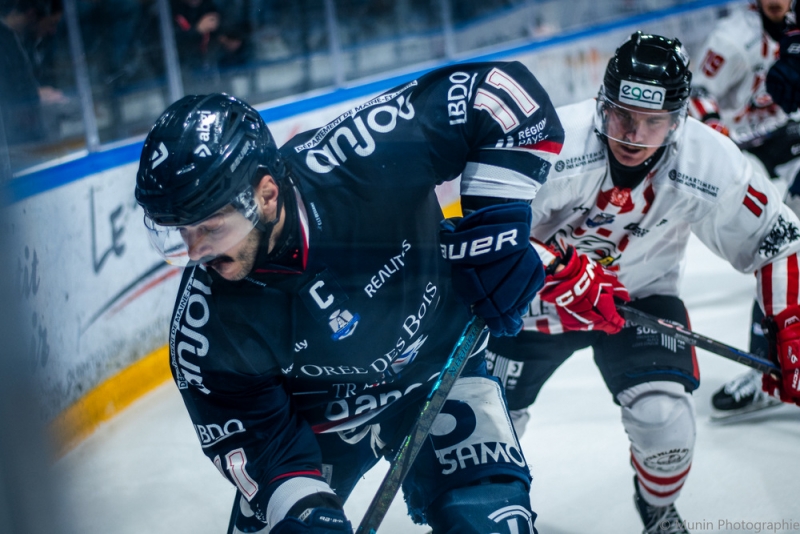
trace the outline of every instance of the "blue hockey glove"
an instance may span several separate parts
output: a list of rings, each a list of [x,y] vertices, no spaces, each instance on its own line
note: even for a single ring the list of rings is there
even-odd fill
[[[541,260],[529,242],[530,227],[532,218],[530,206],[522,201],[504,204],[492,205],[475,211],[463,218],[455,218],[441,221],[440,242],[443,257],[452,264],[452,284],[463,303],[471,307],[474,313],[485,320],[491,333],[496,336],[514,336],[522,329],[522,316],[544,282],[545,275]]]
[[[325,508],[315,508],[310,511],[310,515],[303,520],[292,517],[288,517],[279,522],[274,528],[270,530],[270,534],[354,534],[350,523],[346,518],[343,511]]]
[[[766,88],[773,101],[787,113],[792,113],[800,107],[800,30],[795,29],[786,33],[780,42],[780,58],[773,65],[768,72],[766,80]]]

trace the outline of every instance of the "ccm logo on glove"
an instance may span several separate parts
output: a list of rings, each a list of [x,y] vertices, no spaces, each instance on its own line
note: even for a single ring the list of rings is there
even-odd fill
[[[594,270],[596,264],[592,263],[588,263],[582,275],[572,288],[559,296],[555,298],[555,303],[560,306],[567,306],[575,301],[576,297],[582,296],[590,286],[595,277]]]
[[[515,228],[497,235],[496,242],[494,236],[488,236],[480,238],[470,242],[461,242],[459,251],[454,253],[455,245],[451,244],[447,245],[443,244],[440,245],[443,257],[451,261],[459,260],[467,257],[471,258],[492,252],[498,252],[507,243],[514,247],[518,245],[517,238],[518,232]]]
[[[628,302],[630,298],[627,290],[616,276],[570,246],[566,252],[555,251],[558,258],[551,267],[553,271],[547,275],[544,287],[539,294],[542,301],[553,303],[565,330],[584,331],[603,331],[609,334],[616,334],[624,327],[625,321],[616,310],[615,298]]]

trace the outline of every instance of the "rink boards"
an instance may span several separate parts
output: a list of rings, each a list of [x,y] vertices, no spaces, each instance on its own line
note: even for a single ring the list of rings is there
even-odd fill
[[[30,329],[27,358],[38,383],[43,415],[56,429],[63,452],[71,447],[101,423],[170,377],[165,347],[168,321],[180,275],[179,270],[164,263],[151,249],[142,225],[142,213],[133,196],[141,139],[15,176],[8,189],[13,201],[9,209],[17,223],[6,229],[17,242],[9,257],[16,266],[19,293]],[[616,48],[632,31],[641,30],[680,38],[690,52],[697,47],[725,2],[711,1],[570,33],[460,60],[520,60],[534,72],[557,106],[594,96],[601,82],[607,60]],[[279,144],[299,132],[326,123],[365,98],[418,75],[422,71],[405,73],[372,83],[272,104],[261,110]],[[458,211],[458,184],[449,182],[436,191],[447,215]]]

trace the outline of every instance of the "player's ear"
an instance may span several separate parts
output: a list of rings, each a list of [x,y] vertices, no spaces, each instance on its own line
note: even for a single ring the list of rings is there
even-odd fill
[[[279,188],[273,177],[269,174],[264,174],[260,180],[254,185],[255,191],[255,197],[263,213],[269,215],[277,210],[277,201],[279,192]]]

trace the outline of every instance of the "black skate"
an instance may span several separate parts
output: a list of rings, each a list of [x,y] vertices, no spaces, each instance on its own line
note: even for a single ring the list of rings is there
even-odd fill
[[[756,412],[781,406],[781,401],[765,393],[761,388],[761,373],[755,370],[751,370],[729,382],[714,394],[712,398],[712,405],[714,409],[711,416],[711,421],[719,423],[733,423],[747,419]]]
[[[641,534],[690,534],[673,504],[661,507],[653,506],[646,502],[641,495],[637,477],[634,475],[634,484],[635,488],[634,501],[637,509],[645,527]]]

